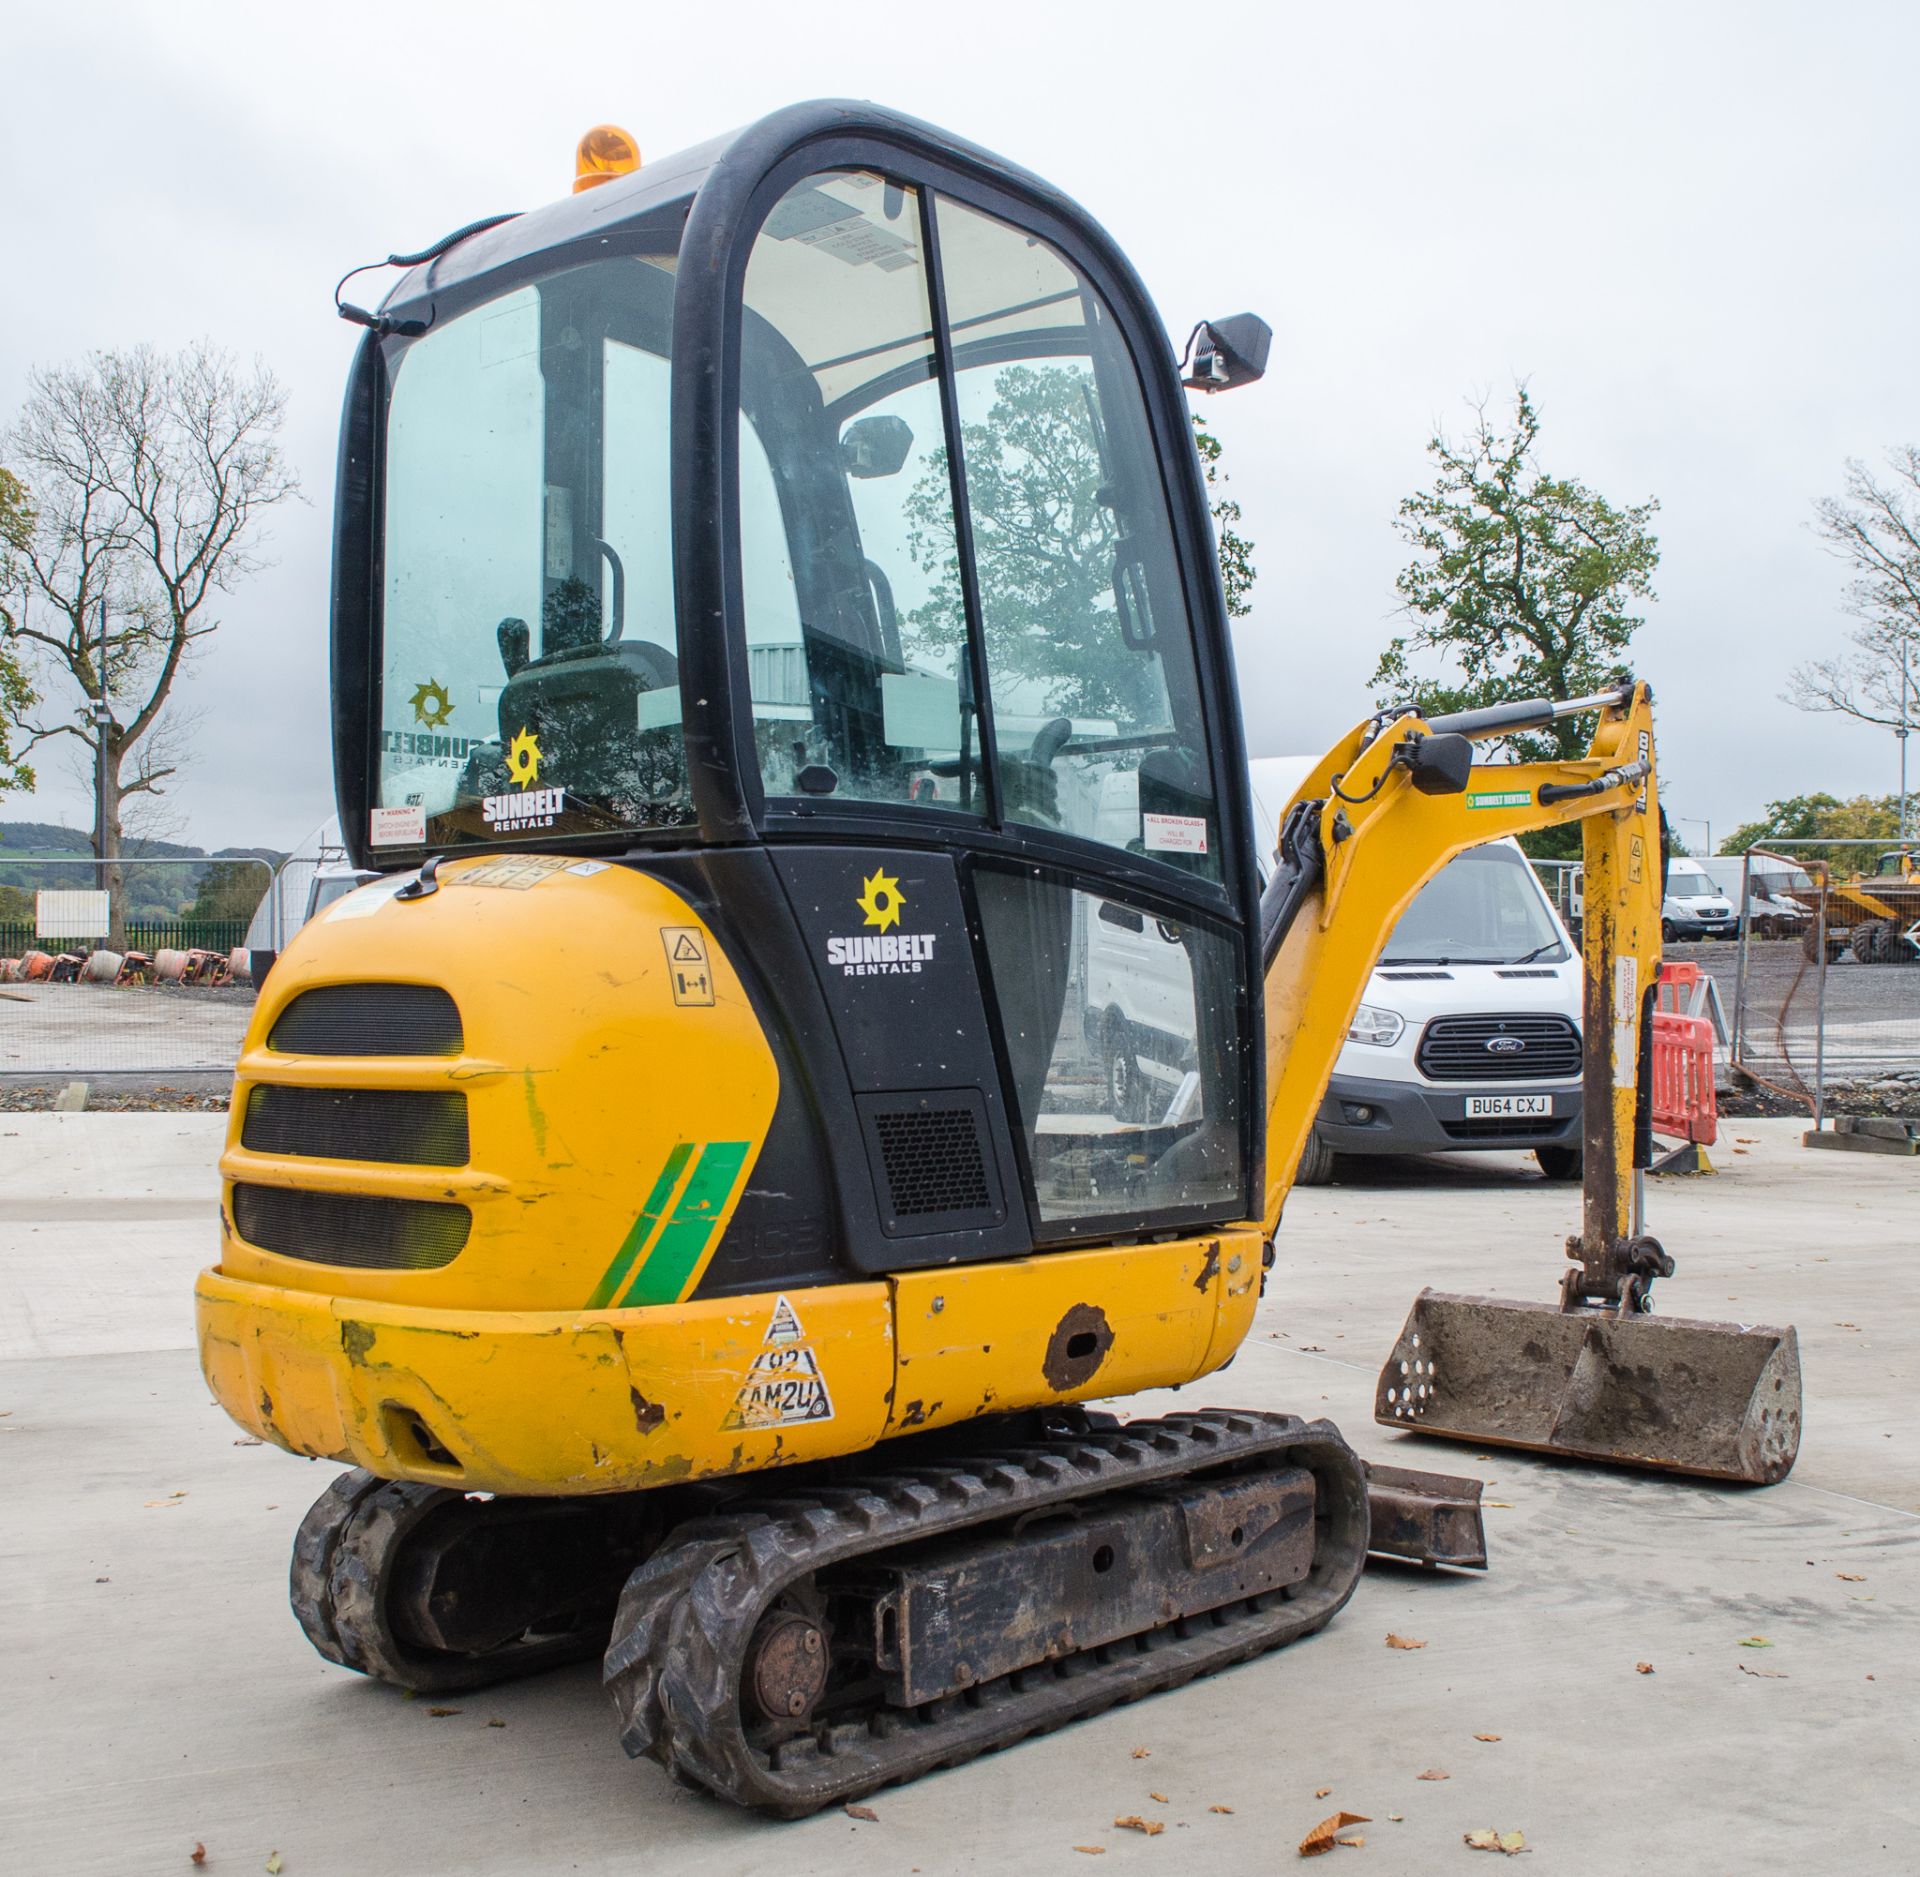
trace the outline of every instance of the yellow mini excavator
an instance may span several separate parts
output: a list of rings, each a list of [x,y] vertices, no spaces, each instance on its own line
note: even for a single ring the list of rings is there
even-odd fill
[[[1646,1306],[1670,1260],[1638,1218],[1662,867],[1647,687],[1432,720],[1386,710],[1357,726],[1302,785],[1262,888],[1223,597],[1185,397],[1260,377],[1270,335],[1251,314],[1200,324],[1177,363],[1138,279],[1102,229],[1052,187],[968,144],[872,106],[828,102],[644,167],[620,132],[590,132],[570,199],[467,228],[415,256],[377,310],[362,309],[339,454],[331,658],[338,803],[354,865],[382,876],[324,910],[274,963],[237,1065],[218,1251],[196,1292],[204,1373],[240,1424],[292,1452],[348,1463],[300,1525],[291,1572],[296,1615],[327,1659],[414,1690],[453,1690],[600,1655],[628,1749],[743,1805],[795,1815],[1208,1672],[1317,1630],[1352,1594],[1367,1551],[1476,1563],[1477,1484],[1363,1465],[1328,1422],[1219,1408],[1127,1422],[1079,1404],[1192,1382],[1226,1365],[1252,1323],[1290,1178],[1375,956],[1422,882],[1477,841],[1581,819],[1586,837],[1586,1223],[1555,1304],[1421,1296],[1379,1386],[1387,1425],[1759,1482],[1785,1473],[1798,1441],[1799,1378],[1792,1331],[1665,1322]],[[1475,766],[1472,741],[1582,711],[1597,723],[1588,759]]]

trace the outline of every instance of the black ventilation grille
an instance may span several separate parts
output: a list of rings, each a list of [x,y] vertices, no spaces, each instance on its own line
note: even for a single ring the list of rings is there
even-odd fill
[[[1452,1139],[1477,1141],[1511,1138],[1534,1138],[1557,1135],[1566,1130],[1567,1117],[1535,1116],[1531,1117],[1489,1117],[1442,1122],[1445,1131]]]
[[[459,1092],[322,1089],[258,1085],[249,1092],[241,1145],[257,1153],[430,1166],[463,1166],[470,1159],[466,1097]]]
[[[1535,968],[1504,968],[1496,971],[1496,976],[1508,979],[1549,979],[1557,976],[1557,972],[1551,967],[1537,967]]]
[[[1544,1013],[1536,1015],[1476,1015],[1439,1017],[1428,1023],[1415,1056],[1420,1073],[1433,1080],[1483,1083],[1576,1078],[1581,1072],[1580,1038],[1576,1026],[1563,1015]]]
[[[364,1269],[418,1271],[442,1268],[455,1258],[466,1243],[472,1220],[466,1206],[377,1196],[324,1193],[238,1183],[233,1190],[233,1224],[242,1240],[274,1254],[311,1262]]]
[[[464,1047],[461,1021],[452,997],[442,988],[427,985],[364,983],[317,987],[298,995],[277,1018],[269,1037],[269,1047],[278,1052],[307,1055],[373,1057],[457,1056]]]
[[[1450,971],[1437,969],[1429,970],[1383,970],[1378,973],[1384,979],[1397,982],[1418,981],[1451,981],[1453,975]]]
[[[996,1225],[1005,1217],[980,1094],[977,1090],[945,1090],[858,1097],[869,1153],[888,1234],[901,1236]]]

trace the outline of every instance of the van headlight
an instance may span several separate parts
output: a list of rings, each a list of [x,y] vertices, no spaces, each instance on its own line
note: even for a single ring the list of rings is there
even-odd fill
[[[1362,1004],[1358,1008],[1346,1034],[1346,1041],[1376,1046],[1389,1046],[1400,1037],[1405,1027],[1403,1018],[1397,1013],[1381,1007]]]

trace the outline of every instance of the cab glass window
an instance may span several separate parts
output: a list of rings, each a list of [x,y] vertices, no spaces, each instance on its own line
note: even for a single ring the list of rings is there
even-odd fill
[[[954,354],[964,471],[1006,816],[1164,860],[1208,879],[1220,878],[1220,840],[1192,644],[1163,486],[1137,375],[1109,309],[1079,272],[1045,241],[941,197],[936,218]],[[931,560],[952,565],[950,540]]]
[[[1237,1115],[1242,1025],[1237,948],[1231,940],[1189,920],[1175,921],[1034,871],[982,866],[973,875],[979,914],[1038,1217],[1068,1228],[1076,1221],[1241,1204],[1244,1163]]]
[[[681,725],[670,557],[668,390],[672,278],[667,258],[610,258],[559,273],[437,325],[394,356],[384,463],[385,524],[375,845],[439,845],[680,826],[692,820]]]
[[[741,542],[744,611],[754,726],[763,786],[772,795],[978,809],[981,746],[967,674],[966,624],[953,559],[953,496],[946,457],[918,192],[867,171],[812,175],[787,192],[766,218],[748,260],[741,353]]]

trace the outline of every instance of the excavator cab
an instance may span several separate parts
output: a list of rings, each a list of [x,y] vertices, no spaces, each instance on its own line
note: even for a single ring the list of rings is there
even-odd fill
[[[632,174],[469,239],[403,278],[362,350],[350,399],[334,620],[343,825],[361,863],[386,869],[469,852],[621,857],[702,882],[701,915],[788,992],[805,987],[819,1049],[792,1008],[767,1013],[792,1045],[791,1162],[836,1162],[813,1236],[859,1269],[1003,1256],[1095,1235],[1198,1227],[1252,1216],[1259,1175],[1257,896],[1241,735],[1206,504],[1167,338],[1126,261],[1081,210],[1000,162],[885,114],[801,110],[695,158]],[[1089,994],[1089,944],[1117,917],[1163,934],[1139,1016],[1111,1035]],[[1209,386],[1247,382],[1263,368],[1265,326],[1247,316],[1205,328],[1198,369]],[[1106,1094],[1116,1054],[1144,1092],[1118,1121]]]

